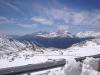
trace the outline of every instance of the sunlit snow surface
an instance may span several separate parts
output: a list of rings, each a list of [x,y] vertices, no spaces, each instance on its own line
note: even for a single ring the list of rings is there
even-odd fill
[[[66,59],[66,65],[62,67],[50,70],[43,71],[35,73],[30,74],[33,75],[100,75],[99,70],[100,72],[100,59],[88,58],[87,58],[82,62],[84,63],[78,62],[76,62],[73,58],[84,56],[86,56],[100,54],[100,44],[98,44],[92,41],[88,41],[84,44],[80,46],[81,45],[74,45],[71,47],[67,49],[58,49],[54,48],[40,49],[41,48],[34,50],[32,50],[31,46],[27,46],[17,41],[13,41],[13,42],[10,41],[5,38],[4,39],[5,35],[2,39],[0,36],[0,68],[12,67],[16,66],[20,66],[30,64],[42,63],[48,61],[53,61],[54,59],[58,59],[62,58]],[[10,53],[12,54],[9,54]]]
[[[10,67],[23,65],[30,64],[42,63],[47,61],[50,60],[64,58],[66,59],[66,65],[64,67],[50,70],[43,71],[30,74],[33,75],[100,75],[99,70],[98,72],[98,67],[99,63],[98,63],[100,60],[98,59],[91,58],[87,58],[83,63],[77,62],[72,58],[83,56],[87,56],[91,55],[100,54],[100,45],[98,45],[92,42],[89,41],[85,43],[87,44],[87,45],[79,47],[80,46],[74,46],[68,49],[60,50],[55,49],[51,48],[49,49],[45,49],[43,53],[36,52],[30,51],[32,50],[28,51],[24,51],[20,52],[18,56],[13,60],[12,61],[10,60],[14,57],[12,56],[7,57],[9,58],[1,59],[0,62],[0,68]]]

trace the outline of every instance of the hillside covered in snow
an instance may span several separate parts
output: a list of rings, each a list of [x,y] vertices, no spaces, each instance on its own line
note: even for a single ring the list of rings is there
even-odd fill
[[[76,34],[76,36],[81,38],[92,37],[97,38],[95,37],[100,37],[100,32],[90,31],[83,31],[85,32],[80,32]]]
[[[91,58],[87,58],[82,62],[84,63],[80,62],[77,62],[73,59],[76,58],[81,57],[94,55],[99,54],[100,54],[100,38],[95,38],[82,41],[78,42],[74,44],[70,47],[64,49],[54,48],[53,47],[47,48],[39,46],[39,45],[32,42],[26,41],[26,40],[22,42],[20,42],[17,40],[15,40],[15,39],[4,34],[0,33],[0,66],[1,70],[2,68],[18,66],[32,64],[41,63],[49,61],[52,61],[56,59],[60,59],[62,58],[66,59],[66,64],[65,66],[55,70],[48,70],[43,72],[39,72],[39,74],[32,73],[34,74],[31,75],[40,75],[38,74],[45,75],[99,75],[100,73],[99,74],[100,69],[98,65],[100,65],[100,59]]]

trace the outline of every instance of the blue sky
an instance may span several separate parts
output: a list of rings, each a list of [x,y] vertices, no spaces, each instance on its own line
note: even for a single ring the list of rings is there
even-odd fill
[[[38,31],[52,31],[63,30],[67,30],[73,33],[74,33],[82,31],[86,31],[91,30],[96,31],[100,31],[100,0],[0,0],[0,32],[5,32],[11,34],[26,34]]]

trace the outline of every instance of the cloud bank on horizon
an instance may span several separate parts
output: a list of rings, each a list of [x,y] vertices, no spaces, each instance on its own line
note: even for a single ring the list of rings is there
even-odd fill
[[[64,0],[30,0],[0,0],[0,31],[5,32],[7,32],[13,34],[18,34],[31,33],[35,31],[54,31],[60,29],[67,29],[71,31],[72,32],[76,32],[89,30],[100,31],[99,28],[100,30],[100,1],[98,0]]]

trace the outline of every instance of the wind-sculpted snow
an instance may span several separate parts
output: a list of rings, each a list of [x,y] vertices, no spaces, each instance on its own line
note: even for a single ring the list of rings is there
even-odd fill
[[[88,58],[85,60],[84,61],[82,67],[82,75],[100,75],[99,70],[100,72],[100,59]]]
[[[100,63],[100,59],[88,58],[87,58],[82,62],[84,63],[80,62],[76,62],[73,58],[73,60],[67,60],[66,65],[62,68],[57,70],[51,71],[46,71],[48,72],[44,75],[100,75],[100,71],[99,73],[100,69],[100,65],[99,67]],[[40,74],[43,75],[45,74]],[[98,70],[99,68],[99,72]],[[33,73],[32,75],[34,75]]]
[[[69,62],[68,60],[64,68],[64,75],[81,75],[82,63],[81,62],[77,62],[74,60],[70,60]]]

